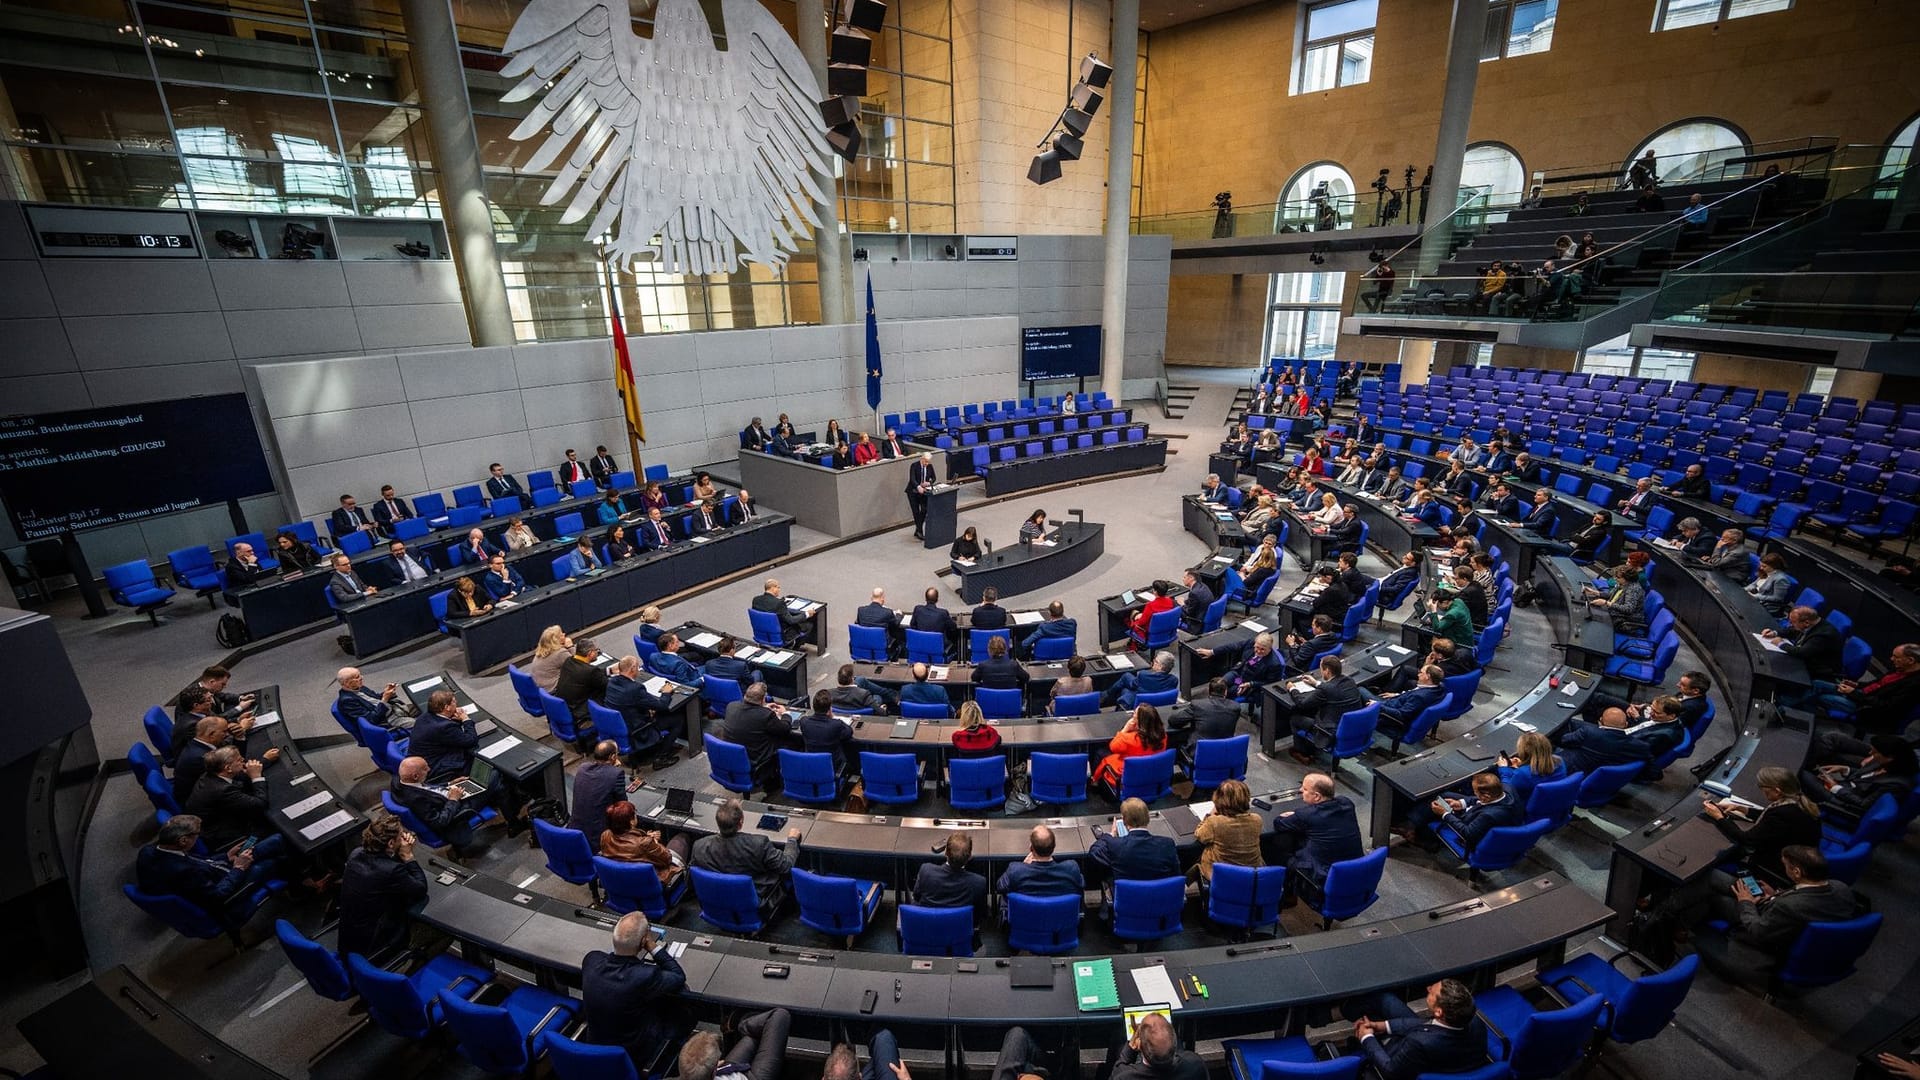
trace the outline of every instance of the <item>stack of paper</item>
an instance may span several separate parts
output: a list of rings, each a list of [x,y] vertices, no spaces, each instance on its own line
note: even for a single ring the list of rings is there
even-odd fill
[[[1270,628],[1259,622],[1252,620],[1246,620],[1238,624],[1243,628],[1250,630],[1257,633],[1267,632]]]
[[[1129,653],[1122,652],[1108,654],[1108,660],[1116,670],[1130,670],[1133,666],[1133,658]]]
[[[673,684],[663,677],[655,676],[642,683],[649,692],[658,698],[667,696]]]
[[[1013,614],[1012,623],[1023,626],[1037,624],[1043,620],[1043,615],[1037,611],[1021,611]]]
[[[407,689],[411,692],[416,694],[423,693],[441,684],[444,679],[440,676],[435,676],[431,678],[408,684]]]
[[[490,760],[494,759],[513,747],[518,745],[520,740],[514,736],[508,735],[478,750],[479,755]]]
[[[791,660],[794,654],[788,651],[766,650],[761,655],[762,662],[770,665],[783,666]]]
[[[687,639],[687,643],[701,649],[711,649],[718,644],[720,639],[719,635],[709,632],[702,632],[692,635]]]
[[[252,728],[257,729],[279,723],[281,719],[280,714],[276,711],[268,711],[261,713],[257,713],[254,718]]]

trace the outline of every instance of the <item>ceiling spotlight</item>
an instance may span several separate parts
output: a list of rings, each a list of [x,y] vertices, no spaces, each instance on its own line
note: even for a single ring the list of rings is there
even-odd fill
[[[1062,176],[1061,156],[1056,150],[1048,150],[1034,156],[1030,165],[1028,179],[1035,184],[1043,185],[1058,179]]]

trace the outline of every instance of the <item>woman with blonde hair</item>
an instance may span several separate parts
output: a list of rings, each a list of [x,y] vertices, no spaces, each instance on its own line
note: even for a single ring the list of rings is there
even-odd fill
[[[479,593],[473,579],[469,577],[461,577],[455,580],[454,588],[448,596],[447,615],[449,619],[465,619],[477,617],[491,612],[493,605],[489,602],[484,602],[485,594]]]
[[[1257,497],[1254,508],[1248,512],[1243,520],[1243,526],[1248,529],[1263,527],[1273,516],[1275,512],[1275,505],[1273,497],[1269,494],[1263,493]]]
[[[1270,534],[1245,562],[1240,572],[1243,580],[1243,592],[1251,597],[1265,581],[1276,573],[1278,568],[1276,544],[1267,541],[1274,541]]]
[[[522,519],[515,517],[510,519],[510,525],[503,535],[508,551],[517,551],[532,547],[540,543],[539,538]]]
[[[1265,827],[1263,819],[1251,811],[1250,790],[1244,782],[1228,778],[1214,792],[1211,811],[1198,825],[1195,836],[1202,846],[1199,862],[1193,871],[1202,882],[1210,882],[1214,865],[1218,863],[1254,868],[1265,866],[1261,850],[1261,837]]]
[[[542,632],[535,649],[533,659],[529,667],[529,674],[539,688],[550,693],[555,690],[561,668],[572,654],[573,644],[569,636],[557,625],[551,625]]]
[[[1332,525],[1341,522],[1344,518],[1344,513],[1338,502],[1337,496],[1332,492],[1322,494],[1321,501],[1321,506],[1310,515],[1312,521],[1324,525]]]
[[[665,628],[661,624],[663,613],[657,605],[649,605],[641,609],[639,616],[639,636],[643,642],[653,645],[657,644]]]
[[[958,712],[959,727],[951,734],[952,750],[949,757],[971,758],[986,756],[998,751],[1002,740],[997,729],[985,723],[983,714],[977,702],[969,700],[960,705]]]
[[[1565,763],[1554,752],[1554,748],[1548,737],[1536,731],[1521,733],[1513,754],[1499,754],[1497,772],[1503,784],[1518,804],[1524,805],[1532,790],[1538,783],[1560,779],[1566,775]]]

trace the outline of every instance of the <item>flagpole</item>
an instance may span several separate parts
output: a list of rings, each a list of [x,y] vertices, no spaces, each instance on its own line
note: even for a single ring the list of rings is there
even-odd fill
[[[637,483],[644,475],[644,467],[636,434],[631,424],[627,421],[628,411],[623,406],[622,424],[626,431],[630,454],[631,470],[635,476]],[[622,319],[615,294],[617,286],[617,270],[612,263],[603,260],[608,286],[609,299],[608,310],[610,322]],[[635,384],[630,392],[637,394],[637,372]],[[624,334],[624,325],[620,328]]]

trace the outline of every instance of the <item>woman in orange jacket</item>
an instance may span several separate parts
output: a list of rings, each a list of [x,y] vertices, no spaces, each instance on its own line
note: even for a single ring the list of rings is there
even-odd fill
[[[1145,756],[1161,752],[1167,748],[1166,729],[1157,709],[1151,705],[1141,704],[1136,707],[1132,716],[1109,744],[1110,753],[1103,759],[1095,774],[1095,782],[1117,792],[1121,780],[1124,763],[1128,758]]]

